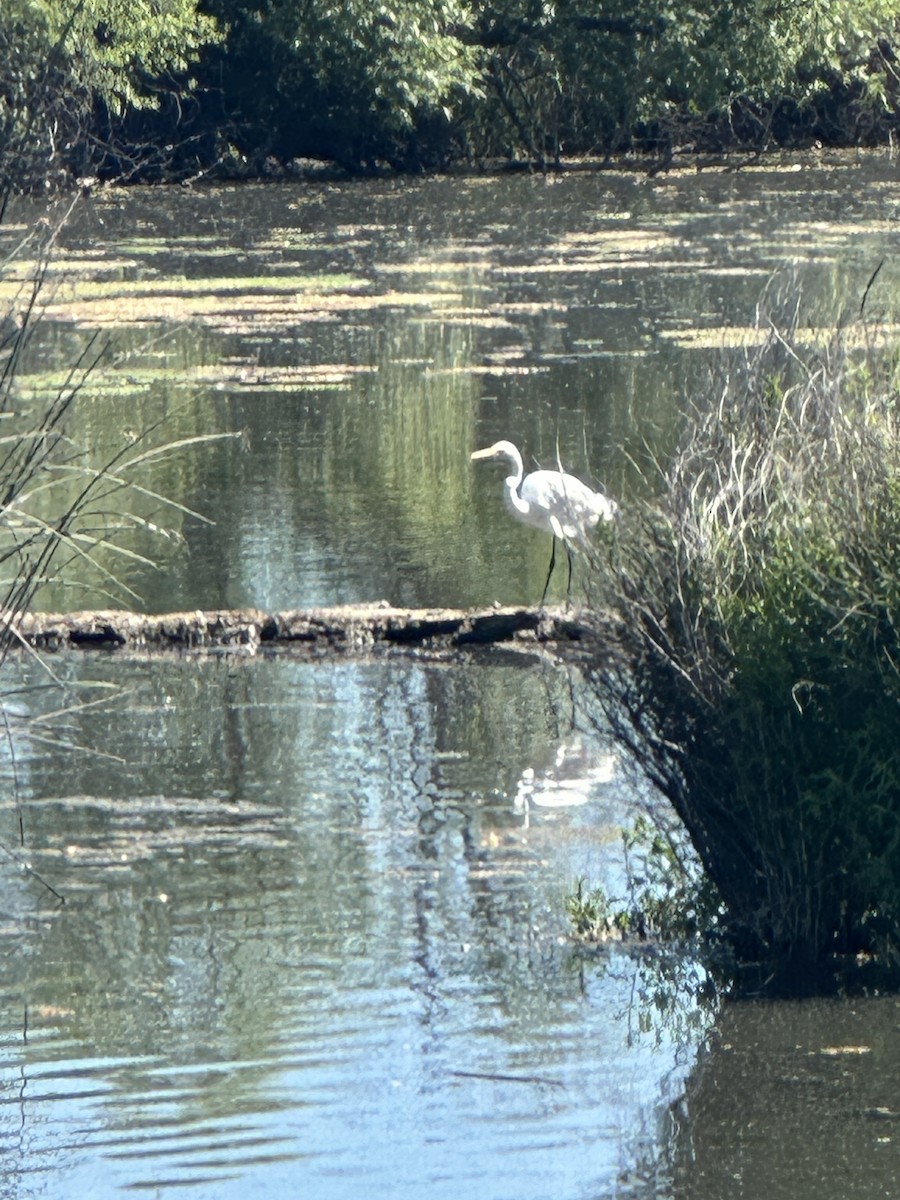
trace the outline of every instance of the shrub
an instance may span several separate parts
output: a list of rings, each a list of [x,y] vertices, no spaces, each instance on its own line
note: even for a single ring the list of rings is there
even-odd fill
[[[621,657],[591,664],[592,682],[620,741],[674,805],[724,903],[726,934],[741,963],[756,962],[784,988],[823,986],[856,955],[890,969],[900,967],[900,511],[900,428],[892,369],[873,354],[853,354],[837,336],[824,350],[801,346],[795,330],[772,335],[719,381],[715,395],[691,417],[683,445],[654,500],[633,505],[598,583],[598,601],[616,614]]]

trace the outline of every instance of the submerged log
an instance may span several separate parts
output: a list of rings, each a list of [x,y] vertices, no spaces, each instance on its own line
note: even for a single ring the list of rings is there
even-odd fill
[[[481,610],[426,609],[400,609],[378,604],[267,613],[256,609],[196,611],[149,615],[123,610],[91,610],[66,613],[28,613],[4,622],[11,645],[22,644],[47,652],[69,648],[145,650],[175,649],[210,650],[229,648],[251,652],[266,647],[288,646],[312,654],[343,652],[362,653],[401,647],[431,652],[454,651],[500,644],[521,647],[574,648],[596,642],[600,631],[596,617],[573,610],[500,607]]]

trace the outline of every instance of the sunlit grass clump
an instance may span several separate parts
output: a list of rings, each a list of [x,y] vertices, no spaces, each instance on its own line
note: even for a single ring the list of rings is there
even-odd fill
[[[900,980],[900,420],[894,365],[843,351],[838,338],[825,352],[800,352],[789,333],[776,333],[716,381],[691,418],[682,450],[665,474],[657,499],[632,506],[598,582],[598,600],[618,617],[621,657],[592,665],[593,682],[615,730],[647,775],[672,800],[722,901],[722,929],[748,982],[790,989],[825,988],[863,968]]]

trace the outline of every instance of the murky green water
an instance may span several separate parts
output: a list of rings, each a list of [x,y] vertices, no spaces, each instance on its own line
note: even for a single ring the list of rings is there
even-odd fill
[[[900,1107],[897,1097],[899,1004],[894,996],[851,1001],[810,1001],[792,1004],[740,1004],[725,1009],[709,1046],[691,1079],[686,1100],[673,1123],[673,1169],[669,1195],[734,1200],[816,1200],[820,1197],[854,1199],[895,1196],[900,1188]]]
[[[204,191],[113,193],[87,201],[62,239],[48,319],[32,356],[36,383],[49,387],[97,328],[111,340],[108,364],[89,379],[77,402],[77,426],[100,464],[120,446],[120,431],[155,430],[150,442],[230,431],[242,438],[184,452],[138,473],[139,482],[214,520],[214,526],[132,494],[123,502],[179,535],[169,540],[134,532],[127,543],[162,565],[162,572],[111,554],[105,564],[139,602],[107,578],[92,578],[90,589],[50,585],[39,598],[45,608],[92,605],[101,586],[117,601],[149,608],[232,606],[293,607],[384,598],[401,605],[534,601],[540,594],[548,551],[543,536],[506,520],[499,501],[503,468],[470,465],[469,451],[504,436],[519,442],[529,462],[564,465],[626,501],[644,467],[670,445],[678,413],[706,383],[714,346],[746,336],[762,296],[776,316],[796,298],[776,299],[792,274],[808,321],[856,316],[867,279],[881,260],[885,264],[867,303],[873,316],[890,309],[896,285],[893,163],[872,159],[869,166],[683,176],[669,181],[586,173],[558,179],[436,180],[367,185],[260,186]],[[123,498],[118,495],[96,524],[115,524]]]
[[[287,656],[122,660],[114,656],[53,658],[54,680],[28,659],[7,664],[5,686],[13,719],[0,747],[4,775],[0,1014],[0,1181],[9,1196],[107,1197],[132,1188],[155,1195],[369,1197],[598,1198],[606,1196],[892,1195],[891,1006],[729,1008],[718,1039],[691,1074],[704,1020],[691,1001],[690,962],[671,975],[653,956],[581,958],[568,939],[564,900],[578,877],[625,895],[621,826],[639,801],[588,714],[577,680],[548,664],[487,657],[464,667],[399,661],[307,663]],[[502,469],[468,462],[471,449],[510,436],[544,466],[561,462],[627,503],[647,461],[670,446],[679,410],[704,382],[721,346],[748,339],[757,303],[794,275],[810,322],[855,315],[871,272],[885,260],[866,309],[889,317],[896,280],[894,163],[877,159],[800,172],[789,169],[646,180],[608,176],[114,193],[88,201],[61,240],[54,287],[29,363],[36,400],[49,394],[94,329],[110,336],[110,356],[77,397],[71,432],[102,464],[127,432],[156,427],[150,442],[229,432],[241,437],[186,449],[136,472],[145,492],[119,492],[95,515],[98,530],[138,517],[168,527],[167,537],[137,525],[125,544],[159,565],[108,555],[107,569],[43,589],[45,608],[140,602],[148,610],[245,605],[278,608],[385,598],[401,606],[536,601],[547,565],[546,538],[509,520],[500,503]],[[832,1174],[805,1169],[804,1138],[831,1156]],[[192,512],[164,507],[148,491],[174,498]],[[688,1101],[669,1112],[689,1075]]]

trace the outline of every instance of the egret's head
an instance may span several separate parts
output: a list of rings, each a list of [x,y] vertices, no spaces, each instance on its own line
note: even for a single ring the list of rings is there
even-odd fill
[[[505,458],[515,463],[519,458],[519,454],[515,446],[510,442],[505,440],[501,440],[486,448],[473,452],[470,457],[473,460]]]

